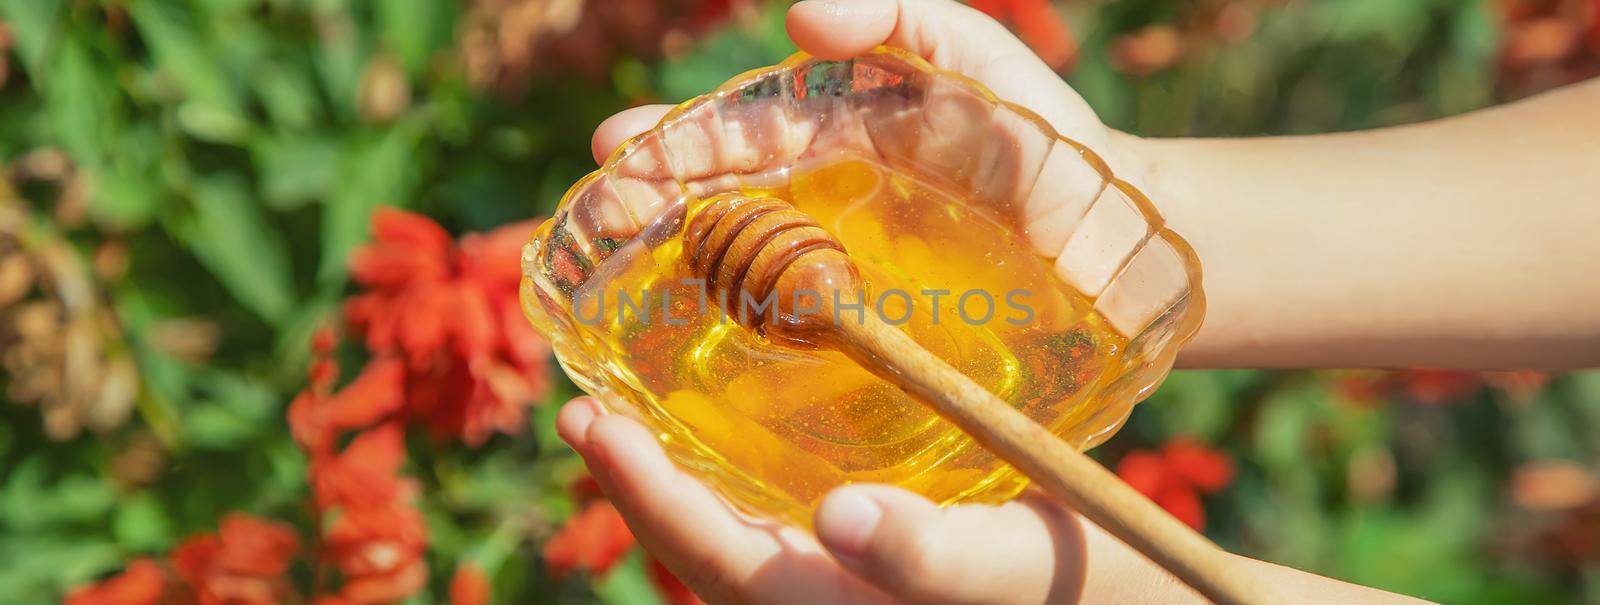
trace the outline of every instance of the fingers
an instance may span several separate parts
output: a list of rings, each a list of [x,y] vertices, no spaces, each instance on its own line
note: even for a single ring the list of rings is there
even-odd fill
[[[556,430],[558,435],[581,455],[587,446],[587,433],[588,427],[592,421],[603,413],[597,401],[590,397],[579,397],[570,401],[559,410],[556,422]]]
[[[701,596],[730,595],[735,559],[719,555],[711,546],[720,542],[737,551],[730,536],[735,522],[715,497],[672,467],[655,445],[653,437],[636,424],[619,416],[604,414],[592,398],[578,397],[562,409],[557,418],[557,433],[578,452],[601,487],[627,521],[637,540]]]
[[[1029,54],[1028,49],[1001,25],[974,9],[949,0],[809,0],[794,5],[787,16],[787,27],[793,41],[803,50],[826,59],[842,59],[864,53],[881,44],[896,46],[923,57],[941,68],[965,71],[976,69],[996,57],[1019,53]]]
[[[670,463],[654,436],[634,421],[615,414],[604,414],[593,400],[584,396],[568,404],[557,417],[557,432],[581,454],[600,486],[626,520],[638,541],[698,594],[710,602],[819,603],[882,605],[889,602],[882,593],[837,566],[805,531],[752,521],[737,513],[708,488]]]
[[[1085,563],[1085,536],[1076,516],[1047,501],[1028,497],[999,506],[972,505],[941,509],[919,496],[888,486],[862,485],[836,489],[823,502],[816,514],[817,537],[848,569],[902,601],[921,603],[1039,603],[1076,602],[1083,587]]]
[[[788,33],[799,48],[822,58],[841,59],[861,54],[880,44],[895,46],[919,55],[937,67],[966,75],[988,86],[996,95],[1035,111],[1061,133],[1103,153],[1108,143],[1105,130],[1091,108],[1024,44],[1000,24],[977,10],[951,0],[806,0],[791,7],[787,17]]]
[[[597,163],[602,163],[616,148],[629,139],[654,127],[673,106],[658,104],[640,106],[625,110],[611,116],[597,127],[591,139],[591,151]]]
[[[738,561],[723,556],[723,550],[738,550],[740,522],[715,495],[671,464],[651,434],[636,423],[621,416],[601,413],[593,398],[581,397],[568,404],[558,415],[557,431],[582,456],[601,487],[628,520],[638,539],[665,563],[670,559],[705,561],[702,565],[709,575],[737,572]]]

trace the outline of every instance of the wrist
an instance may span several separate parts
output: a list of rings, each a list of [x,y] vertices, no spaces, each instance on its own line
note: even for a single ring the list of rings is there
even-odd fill
[[[1155,177],[1161,172],[1155,164],[1154,156],[1150,139],[1108,128],[1107,146],[1104,150],[1104,159],[1116,177],[1131,184],[1156,203],[1165,217],[1166,209],[1161,206],[1161,201],[1167,198],[1163,191],[1158,191]]]
[[[1206,277],[1201,285],[1208,303],[1207,316],[1196,339],[1183,349],[1178,358],[1179,367],[1231,367],[1233,363],[1227,350],[1236,336],[1249,334],[1252,330],[1240,328],[1246,318],[1232,314],[1228,302],[1237,299],[1241,281],[1229,277],[1242,263],[1250,263],[1250,255],[1240,256],[1240,252],[1250,250],[1249,229],[1239,233],[1228,221],[1248,220],[1230,204],[1238,199],[1231,196],[1208,196],[1202,193],[1210,189],[1205,177],[1229,171],[1229,163],[1215,161],[1215,149],[1204,148],[1205,140],[1156,139],[1110,130],[1107,161],[1116,175],[1142,192],[1160,214],[1165,225],[1185,240],[1197,254]],[[1248,289],[1253,278],[1243,282]]]

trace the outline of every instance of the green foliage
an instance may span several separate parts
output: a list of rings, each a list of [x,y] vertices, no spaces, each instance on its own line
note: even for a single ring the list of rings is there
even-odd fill
[[[367,238],[369,216],[381,204],[419,209],[458,232],[546,214],[565,188],[590,168],[589,131],[604,117],[635,101],[677,102],[709,90],[736,73],[779,60],[794,49],[783,34],[781,3],[766,3],[758,18],[713,29],[686,55],[664,60],[621,56],[601,78],[534,76],[519,97],[472,88],[457,59],[463,4],[452,0],[0,0],[0,13],[14,38],[11,79],[0,90],[0,156],[9,161],[34,148],[63,149],[90,183],[89,224],[67,234],[87,255],[105,240],[127,244],[132,260],[127,275],[106,285],[143,379],[134,423],[117,431],[52,444],[39,433],[37,411],[8,403],[0,408],[0,591],[13,603],[53,602],[65,590],[119,568],[129,556],[165,552],[189,533],[212,530],[224,512],[241,508],[306,526],[305,461],[290,440],[282,414],[302,385],[310,333],[339,309],[349,252]],[[1549,521],[1525,516],[1504,496],[1512,471],[1524,461],[1554,458],[1592,463],[1600,457],[1600,372],[1562,376],[1529,402],[1486,388],[1447,408],[1397,400],[1358,406],[1337,393],[1337,374],[1238,371],[1176,373],[1099,454],[1108,459],[1185,434],[1219,445],[1238,461],[1238,480],[1207,500],[1211,537],[1240,552],[1353,581],[1456,603],[1557,603],[1600,598],[1596,564],[1526,560],[1503,543]],[[1400,123],[1467,111],[1493,103],[1499,30],[1486,0],[1333,0],[1264,9],[1246,40],[1196,42],[1174,66],[1140,78],[1116,70],[1110,48],[1118,37],[1148,25],[1182,19],[1199,4],[1127,0],[1064,5],[1083,52],[1068,79],[1112,126],[1147,135],[1237,135],[1320,132]],[[493,571],[497,602],[654,602],[637,553],[600,581],[550,579],[537,547],[574,510],[566,488],[582,466],[554,436],[554,404],[533,409],[529,430],[473,451],[414,443],[409,472],[424,480],[433,578],[421,603],[443,602],[449,570],[464,559]],[[163,321],[196,316],[221,325],[218,350],[203,361],[175,355],[153,336]],[[363,76],[381,60],[397,66],[409,98],[393,117],[368,115],[360,102]],[[162,446],[161,472],[146,480],[127,481],[118,458],[148,437]],[[551,404],[576,392],[562,384]]]

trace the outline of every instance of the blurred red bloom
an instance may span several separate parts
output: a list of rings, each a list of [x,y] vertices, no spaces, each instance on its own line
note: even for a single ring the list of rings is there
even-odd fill
[[[289,525],[235,512],[223,517],[217,534],[200,534],[188,538],[175,549],[171,556],[174,569],[189,587],[199,605],[271,605],[280,602],[291,592],[284,577],[293,557],[299,549],[299,540],[294,528]]]
[[[531,222],[510,224],[487,234],[468,234],[457,246],[440,227],[422,215],[386,208],[374,215],[374,242],[354,252],[351,265],[353,279],[366,290],[346,303],[346,319],[352,328],[364,334],[366,346],[375,356],[374,364],[403,364],[404,411],[408,418],[426,425],[436,437],[459,439],[475,447],[497,432],[509,433],[521,430],[526,407],[542,398],[549,385],[548,347],[521,316],[518,300],[520,247],[533,226]]]
[[[475,564],[470,562],[462,562],[457,568],[453,576],[449,587],[450,605],[488,605],[491,594],[490,582],[484,571]]]
[[[1502,92],[1513,99],[1600,75],[1600,0],[1500,0],[1496,3],[1502,28],[1500,56],[1501,69],[1500,74]]]
[[[1169,468],[1175,476],[1184,480],[1195,489],[1203,493],[1211,493],[1222,489],[1232,482],[1234,474],[1233,462],[1226,454],[1197,441],[1181,438],[1169,441],[1163,448],[1162,452]]]
[[[182,599],[174,602],[160,564],[137,559],[123,574],[73,592],[77,605],[108,603],[230,605],[305,602],[321,605],[393,604],[419,593],[427,583],[427,526],[414,504],[419,484],[400,472],[406,460],[405,423],[425,424],[436,435],[477,445],[494,433],[520,430],[527,405],[541,398],[548,383],[548,347],[521,316],[518,300],[520,247],[532,224],[513,224],[487,234],[465,235],[458,244],[434,222],[420,215],[384,209],[374,219],[375,243],[355,251],[350,271],[363,292],[347,301],[347,324],[361,333],[372,358],[348,385],[336,389],[341,369],[333,357],[340,339],[331,326],[314,333],[307,388],[292,401],[286,414],[292,435],[309,460],[307,476],[318,520],[317,581],[308,600],[294,595],[284,576],[300,542],[291,527],[234,512],[224,519],[217,533],[196,535],[184,541],[169,557]],[[600,572],[633,543],[624,526],[593,545],[580,539],[590,533],[574,529],[578,565]],[[457,603],[476,605],[488,600],[487,577],[468,565],[451,584]],[[341,583],[336,588],[324,585],[323,565],[333,566]]]
[[[340,507],[359,509],[365,507],[383,506],[401,497],[411,489],[410,483],[398,476],[399,469],[405,460],[404,437],[403,430],[397,423],[389,423],[357,435],[338,455],[313,456],[308,474],[318,508],[324,510]]]
[[[657,560],[652,557],[648,562],[648,569],[649,577],[659,596],[666,605],[702,605],[703,603],[681,580]]]
[[[405,401],[403,365],[392,359],[377,359],[367,365],[351,383],[336,393],[330,393],[331,384],[337,377],[337,366],[324,357],[315,361],[312,368],[312,386],[292,400],[288,413],[288,421],[296,441],[313,457],[330,451],[336,435],[344,431],[359,429],[373,424],[397,411]]]
[[[313,458],[308,473],[317,509],[330,521],[323,532],[322,556],[336,566],[345,582],[339,596],[347,603],[388,603],[405,599],[422,589],[427,577],[427,567],[422,558],[427,544],[427,532],[421,513],[411,504],[418,490],[415,480],[398,474],[405,460],[404,430],[398,422],[391,421],[357,434],[340,452],[307,452]]]
[[[1478,390],[1483,384],[1481,375],[1469,372],[1445,370],[1416,369],[1398,372],[1404,393],[1419,403],[1436,405],[1461,401]]]
[[[1527,398],[1537,393],[1551,379],[1549,374],[1531,371],[1476,372],[1430,369],[1409,369],[1383,372],[1364,371],[1352,372],[1340,378],[1335,387],[1344,397],[1356,403],[1371,405],[1387,397],[1400,395],[1413,402],[1426,405],[1447,405],[1465,402],[1485,387],[1494,387],[1519,398]]]
[[[610,502],[601,499],[591,503],[564,525],[544,546],[544,557],[554,575],[563,576],[577,569],[582,569],[593,575],[603,575],[634,545],[634,539],[622,518]]]
[[[324,553],[340,571],[344,579],[342,597],[352,603],[388,603],[403,600],[421,590],[427,581],[427,567],[423,557],[427,544],[427,531],[421,514],[411,503],[415,488],[408,484],[402,495],[380,505],[341,508],[325,533]]]
[[[150,558],[139,558],[131,561],[121,573],[97,583],[75,589],[66,596],[64,605],[157,605],[162,602],[167,591],[166,573],[160,564]]]
[[[1175,517],[1198,530],[1204,529],[1205,513],[1199,498],[1200,494],[1217,492],[1232,482],[1234,474],[1232,460],[1224,453],[1199,442],[1185,438],[1176,438],[1166,443],[1159,451],[1135,450],[1125,455],[1117,465],[1116,473],[1128,484],[1160,505]]]
[[[1600,57],[1600,0],[1590,0],[1586,14],[1589,24],[1589,31],[1588,35],[1591,52],[1598,57]]]
[[[970,6],[987,14],[1006,25],[1048,65],[1058,71],[1069,68],[1076,59],[1078,51],[1077,41],[1066,25],[1065,19],[1049,0],[968,0]]]

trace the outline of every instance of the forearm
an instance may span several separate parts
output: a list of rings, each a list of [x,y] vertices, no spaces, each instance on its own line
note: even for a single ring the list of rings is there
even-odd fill
[[[1180,361],[1190,367],[1330,367],[1413,366],[1472,368],[1535,367],[1558,368],[1600,365],[1600,110],[1599,81],[1509,106],[1420,125],[1349,134],[1245,139],[1116,139],[1117,159],[1129,162],[1174,229],[1191,242],[1201,258],[1209,307],[1205,325]]]

